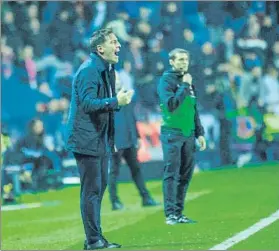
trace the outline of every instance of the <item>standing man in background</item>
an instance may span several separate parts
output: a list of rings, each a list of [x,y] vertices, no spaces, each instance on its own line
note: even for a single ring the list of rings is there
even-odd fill
[[[166,224],[173,225],[177,223],[192,223],[196,222],[183,215],[184,203],[188,187],[193,174],[194,166],[195,138],[197,138],[200,145],[200,151],[206,150],[206,142],[204,136],[204,130],[200,121],[196,105],[196,98],[191,75],[187,73],[189,64],[189,53],[183,49],[176,48],[169,53],[169,62],[172,68],[164,73],[159,84],[158,89],[163,121],[161,129],[161,137],[164,159],[163,196],[164,194],[164,210],[166,218]]]
[[[160,204],[152,199],[149,192],[146,187],[143,175],[140,164],[137,158],[138,143],[139,137],[136,125],[136,120],[134,114],[134,106],[132,102],[130,104],[120,109],[119,111],[115,112],[115,131],[117,132],[115,135],[115,144],[117,151],[113,154],[112,163],[110,167],[109,174],[109,179],[108,188],[111,202],[112,206],[112,210],[120,210],[124,208],[124,206],[121,202],[117,194],[117,180],[119,173],[121,162],[122,157],[123,157],[129,168],[131,172],[132,178],[142,199],[142,206],[146,207],[149,206],[156,206]],[[116,74],[116,89],[118,93],[123,87],[123,83],[121,83],[118,74]]]
[[[73,152],[79,169],[81,182],[80,203],[82,217],[86,238],[84,246],[84,250],[91,250],[109,248],[120,248],[121,245],[114,243],[109,243],[102,234],[101,223],[101,202],[107,185],[109,161],[114,150],[114,111],[120,107],[129,104],[133,95],[133,91],[124,92],[122,89],[116,96],[115,89],[115,79],[114,64],[118,62],[118,54],[121,46],[115,34],[109,29],[104,29],[94,32],[90,40],[90,47],[91,51],[90,58],[80,66],[74,78],[72,86],[72,94],[68,121],[67,126],[67,137],[66,144],[68,150]]]

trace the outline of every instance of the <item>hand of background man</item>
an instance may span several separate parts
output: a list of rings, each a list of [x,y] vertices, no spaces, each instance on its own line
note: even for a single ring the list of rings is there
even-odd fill
[[[200,136],[199,135],[198,140],[200,147],[200,149],[198,150],[203,151],[206,149],[206,141],[204,137],[205,136]]]

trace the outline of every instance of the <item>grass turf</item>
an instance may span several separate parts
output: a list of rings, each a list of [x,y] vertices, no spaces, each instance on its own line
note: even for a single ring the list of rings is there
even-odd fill
[[[111,211],[107,191],[103,202],[102,215],[102,225],[105,236],[110,240],[123,244],[123,249],[134,250],[177,250],[208,249],[215,245],[220,243],[252,225],[261,219],[268,216],[279,208],[278,188],[279,184],[279,163],[274,163],[238,169],[234,168],[203,172],[196,174],[193,179],[189,190],[188,203],[186,202],[185,213],[191,218],[197,220],[198,224],[169,226],[164,223],[164,216],[162,206],[151,208],[142,208],[139,194],[132,183],[119,184],[119,195],[127,209],[117,212]],[[42,202],[43,206],[39,208],[14,211],[2,211],[2,249],[24,250],[81,250],[83,246],[84,235],[79,210],[79,187],[69,187],[58,191],[52,191],[35,195],[24,195],[21,203]],[[254,235],[229,249],[279,249],[278,237],[279,225],[277,221]],[[152,195],[162,202],[161,181],[149,181],[147,185]]]

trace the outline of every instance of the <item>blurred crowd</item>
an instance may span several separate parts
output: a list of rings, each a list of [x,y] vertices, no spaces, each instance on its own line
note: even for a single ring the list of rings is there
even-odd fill
[[[68,111],[73,76],[80,64],[88,58],[89,54],[88,46],[91,33],[100,28],[111,27],[121,43],[120,60],[116,67],[121,81],[127,89],[135,89],[136,101],[135,112],[138,122],[139,133],[146,147],[159,145],[160,112],[157,93],[157,85],[161,75],[168,67],[168,51],[176,47],[184,48],[190,52],[190,72],[197,90],[200,106],[201,119],[205,128],[209,149],[219,149],[220,164],[232,164],[235,160],[231,154],[233,127],[232,117],[235,111],[245,111],[247,116],[247,109],[253,107],[262,115],[271,114],[279,122],[279,84],[278,80],[279,62],[279,31],[277,11],[279,9],[278,2],[253,1],[232,1],[204,2],[192,1],[182,2],[160,1],[120,2],[60,1],[19,1],[2,2],[1,43],[2,123],[2,139],[7,136],[10,140],[3,160],[5,165],[12,165],[33,162],[35,186],[40,184],[46,170],[60,170],[61,160],[67,156],[63,149],[63,133]],[[262,139],[264,124],[263,118],[256,126],[257,131],[256,140],[256,152],[263,161],[267,159],[265,139]],[[30,182],[30,177],[25,177],[26,182]]]

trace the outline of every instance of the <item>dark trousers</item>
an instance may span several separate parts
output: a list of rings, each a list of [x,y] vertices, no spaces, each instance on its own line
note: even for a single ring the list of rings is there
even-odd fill
[[[194,166],[195,139],[194,135],[186,137],[178,131],[166,131],[162,130],[161,137],[164,159],[163,191],[164,199],[164,211],[166,216],[169,216],[171,214],[178,215],[182,214],[184,207],[184,203],[188,187],[193,174]]]
[[[224,118],[223,117],[220,121],[220,137],[219,146],[220,150],[221,164],[224,165],[232,164],[232,159],[230,146],[231,136],[231,131],[232,125],[230,121]]]
[[[108,172],[109,160],[109,156],[92,156],[74,153],[80,175],[81,188],[80,193],[80,206],[83,223],[87,241],[88,244],[92,244],[99,240],[102,240],[101,217],[101,205],[103,197],[107,184]]]
[[[48,186],[47,181],[47,174],[49,169],[52,169],[53,165],[52,161],[48,158],[44,156],[38,158],[34,158],[32,161],[34,165],[32,171],[32,187],[34,191],[37,191],[47,189]]]
[[[130,169],[133,181],[134,181],[139,192],[142,198],[145,199],[149,198],[149,194],[145,184],[140,165],[137,159],[137,149],[134,147],[129,147],[131,148],[121,149],[113,155],[112,163],[111,168],[109,172],[109,183],[108,190],[109,188],[110,199],[112,203],[118,201],[119,201],[119,199],[117,193],[117,177],[118,177],[121,164],[121,162],[122,156]]]

